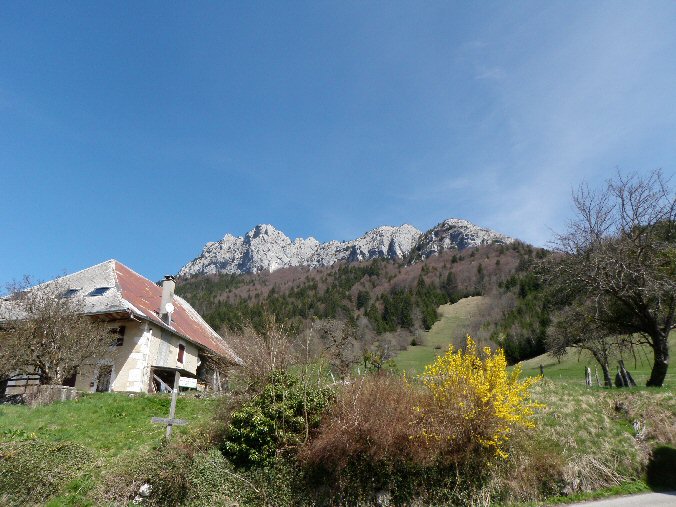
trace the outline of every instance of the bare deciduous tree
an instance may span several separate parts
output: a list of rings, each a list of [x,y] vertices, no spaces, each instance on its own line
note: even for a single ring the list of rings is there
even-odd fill
[[[326,360],[334,372],[341,378],[349,376],[351,366],[357,362],[359,357],[359,341],[356,327],[349,323],[333,319],[315,320],[309,331],[315,350],[314,354],[316,358]]]
[[[246,390],[255,391],[267,382],[271,372],[285,370],[298,360],[298,353],[294,346],[294,341],[286,325],[278,322],[272,314],[265,315],[263,330],[259,332],[251,325],[245,325],[241,332],[234,333],[223,329],[229,343],[242,362],[232,370],[233,374],[244,382]],[[232,366],[229,362],[226,366]]]
[[[634,174],[627,176],[619,174],[601,191],[594,191],[584,184],[574,193],[573,200],[577,213],[565,233],[557,236],[556,245],[563,254],[547,267],[545,278],[554,287],[559,300],[567,304],[576,303],[587,321],[593,324],[592,337],[620,335],[633,336],[652,348],[654,360],[647,386],[662,386],[669,364],[668,334],[674,327],[676,305],[676,195],[661,171],[657,170],[645,177]]]
[[[622,337],[609,334],[605,329],[597,324],[592,317],[594,309],[585,307],[585,303],[574,303],[555,314],[547,334],[547,347],[551,354],[558,358],[564,355],[569,347],[590,352],[601,367],[606,387],[612,387],[612,378],[610,372],[610,361],[616,352],[629,346],[628,341]]]
[[[64,297],[64,289],[57,281],[26,289],[25,286],[11,288],[10,295],[0,301],[0,363],[6,373],[39,374],[41,384],[61,384],[76,371],[79,366],[104,355],[110,347],[112,338],[104,324],[86,315],[77,300]]]

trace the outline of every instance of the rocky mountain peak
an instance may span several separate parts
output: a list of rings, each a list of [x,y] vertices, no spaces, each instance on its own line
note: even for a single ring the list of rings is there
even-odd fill
[[[463,250],[467,248],[491,244],[507,244],[512,243],[514,239],[486,228],[478,226],[466,220],[452,218],[441,222],[423,234],[419,239],[412,253],[412,259],[424,259],[450,249]]]
[[[262,237],[278,237],[282,236],[286,237],[283,233],[270,224],[259,224],[253,228],[253,229],[246,233],[245,238],[250,241],[257,238]]]
[[[328,266],[340,261],[355,262],[377,258],[400,259],[423,259],[450,248],[462,249],[491,243],[510,243],[512,239],[488,229],[482,228],[462,219],[448,219],[423,234],[423,233],[408,223],[397,227],[389,226],[378,227],[351,241],[333,241],[321,243],[312,237],[291,239],[270,224],[259,224],[242,237],[226,234],[221,241],[207,243],[199,256],[180,269],[179,275],[187,277],[199,274],[227,273],[231,274],[254,273],[294,266],[306,266],[312,268]]]

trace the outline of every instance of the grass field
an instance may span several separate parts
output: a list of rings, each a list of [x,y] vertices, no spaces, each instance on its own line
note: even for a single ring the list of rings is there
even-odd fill
[[[526,454],[519,457],[526,469],[531,458],[542,471],[558,459],[563,463],[564,476],[578,484],[579,489],[562,496],[555,495],[545,501],[516,503],[520,506],[538,506],[548,504],[560,504],[618,495],[623,495],[658,489],[675,489],[676,451],[673,447],[676,442],[676,390],[672,387],[659,389],[642,387],[627,389],[587,388],[583,385],[545,378],[532,389],[533,398],[544,405],[535,416],[536,428],[528,434],[524,449]],[[668,446],[670,461],[668,465],[669,483],[657,482],[645,465],[650,459],[650,450],[662,445]],[[638,420],[643,426],[643,435],[639,438],[634,424]],[[513,480],[521,480],[517,472]]]
[[[525,375],[531,376],[540,375],[539,365],[543,365],[545,378],[553,380],[565,381],[574,384],[584,385],[585,367],[589,366],[592,370],[592,377],[596,367],[601,381],[603,383],[602,372],[589,352],[571,349],[560,361],[550,355],[546,354],[521,362],[522,370]],[[639,386],[644,386],[649,377],[652,364],[652,352],[647,346],[636,348],[635,353],[625,353],[621,358],[618,354],[611,362],[611,374],[614,378],[616,371],[618,359],[624,359],[625,365]],[[676,372],[672,366],[667,374],[664,386],[676,387]],[[670,351],[676,350],[676,332],[672,332],[670,336]]]
[[[410,346],[393,358],[398,369],[409,374],[417,374],[422,372],[425,365],[430,363],[439,355],[445,352],[451,343],[456,347],[464,345],[465,339],[463,332],[471,318],[481,311],[486,298],[478,296],[463,299],[454,304],[439,306],[440,320],[435,323],[430,330],[421,335],[422,345]],[[587,352],[570,349],[568,353],[559,360],[548,354],[544,354],[520,363],[525,376],[536,376],[540,374],[540,365],[542,365],[547,379],[561,381],[576,385],[584,385],[585,367],[589,366],[592,370],[592,377],[596,366],[602,383],[602,374],[591,354]],[[652,352],[648,346],[642,346],[621,356],[617,355],[611,362],[611,373],[614,377],[618,359],[623,359],[627,368],[639,386],[645,385],[650,373],[652,362]],[[672,368],[667,375],[664,386],[676,388],[676,369]],[[670,351],[676,350],[676,331],[670,335]]]
[[[148,452],[161,446],[163,428],[149,423],[150,417],[164,414],[168,408],[168,396],[132,396],[95,393],[83,398],[34,409],[26,406],[0,407],[0,505],[92,506],[105,504],[107,487],[137,488],[141,481],[149,480],[158,488],[165,481],[180,483],[186,476],[172,476],[178,470],[170,463],[172,456]],[[583,386],[545,379],[533,388],[533,397],[544,405],[536,414],[536,428],[520,436],[511,458],[522,464],[512,476],[505,477],[516,501],[537,495],[540,474],[554,471],[581,488],[556,501],[586,498],[581,493],[600,496],[649,490],[644,474],[648,448],[658,444],[673,445],[676,440],[676,399],[673,389],[587,389]],[[228,486],[228,498],[239,500],[231,505],[259,505],[254,501],[241,501],[242,476],[227,466],[217,449],[210,454],[198,454],[198,462],[192,463],[183,456],[180,467],[195,467],[189,475],[195,483],[191,495],[199,494],[200,501],[187,501],[180,505],[222,505],[208,499],[223,487]],[[190,421],[188,426],[177,428],[175,451],[191,447],[188,443],[201,434],[216,408],[218,400],[186,398],[179,399],[177,415]],[[644,421],[647,434],[646,440],[637,440],[633,420]],[[159,471],[149,477],[144,471],[146,466],[157,467]],[[160,466],[153,456],[169,460]],[[2,496],[6,493],[27,495],[23,497]],[[206,473],[198,467],[209,464]],[[52,480],[55,473],[65,479]]]
[[[137,453],[157,445],[162,442],[166,426],[151,423],[151,417],[167,417],[169,412],[170,395],[133,395],[110,393],[84,394],[79,400],[57,403],[42,407],[31,408],[21,405],[0,405],[0,442],[21,439],[38,439],[50,442],[74,442],[95,450],[100,458],[111,459],[125,452]],[[196,399],[192,397],[181,397],[177,400],[176,417],[188,420],[188,426],[175,426],[174,431],[180,435],[208,420],[212,417],[216,402],[211,399]]]
[[[152,472],[152,457],[158,455],[164,447],[165,426],[151,423],[152,416],[166,417],[169,411],[170,395],[131,395],[120,393],[90,393],[76,400],[54,403],[47,406],[33,408],[23,405],[0,405],[0,505],[6,506],[44,505],[51,507],[71,506],[88,507],[113,504],[106,499],[107,491],[114,491],[127,486],[124,477],[140,467]],[[212,423],[218,400],[187,396],[177,399],[176,417],[187,420],[187,425],[174,427],[174,441],[193,440],[209,433],[205,429]]]
[[[18,506],[31,505],[64,506],[127,505],[127,498],[145,481],[155,484],[157,494],[188,485],[188,499],[179,505],[261,505],[259,490],[264,491],[263,496],[286,490],[275,483],[267,483],[267,475],[242,475],[221,454],[215,441],[210,440],[221,400],[188,396],[178,398],[176,417],[187,420],[189,425],[176,427],[172,447],[163,446],[164,426],[150,423],[151,417],[168,415],[170,399],[169,395],[131,395],[119,393],[86,393],[79,399],[36,408],[0,404],[0,505]],[[649,476],[651,449],[665,448],[669,459],[666,468],[676,487],[676,425],[676,371],[669,372],[665,388],[605,389],[584,387],[584,366],[595,367],[592,357],[572,351],[559,361],[545,354],[522,363],[524,375],[538,375],[542,363],[546,377],[532,388],[533,399],[543,404],[535,415],[536,429],[516,433],[510,458],[515,464],[501,481],[515,497],[504,505],[537,505],[647,490],[652,486]],[[424,345],[410,346],[394,359],[400,370],[418,374],[436,356],[446,351],[449,345],[463,346],[465,327],[471,317],[482,311],[483,298],[473,297],[440,307],[441,319],[423,336]],[[647,350],[639,350],[623,360],[639,385],[643,386],[650,371],[650,356]],[[564,499],[539,488],[544,484],[556,485],[560,483],[571,485]],[[672,352],[676,344],[676,332],[669,337]],[[123,500],[111,503],[110,490]],[[536,504],[517,502],[540,497]],[[641,437],[637,434],[636,422],[641,424]],[[295,505],[285,501],[278,505]]]
[[[219,400],[181,397],[177,405],[177,416],[190,421],[187,426],[177,427],[173,447],[162,447],[164,427],[150,423],[150,417],[166,415],[170,397],[163,395],[135,395],[93,393],[76,400],[57,403],[44,407],[0,406],[0,505],[18,506],[31,505],[63,506],[126,505],[125,499],[145,481],[152,483],[157,493],[186,486],[190,496],[180,505],[260,505],[260,497],[242,498],[245,493],[265,487],[269,496],[281,486],[267,483],[267,470],[260,475],[244,475],[226,462],[213,442],[206,438],[209,422],[217,411]],[[536,429],[514,436],[516,444],[509,455],[521,465],[514,468],[514,475],[503,476],[516,501],[537,497],[542,474],[551,474],[550,483],[561,480],[578,485],[565,499],[584,498],[577,493],[604,495],[648,490],[645,473],[649,449],[657,445],[673,446],[676,441],[676,404],[675,389],[588,389],[581,385],[546,378],[533,388],[533,398],[544,405],[535,415]],[[643,421],[646,437],[638,440],[633,423]],[[112,490],[123,503],[108,501]],[[270,505],[290,505],[294,502],[274,502]]]
[[[455,346],[462,346],[465,342],[465,337],[461,335],[463,329],[473,315],[480,311],[484,299],[481,295],[463,299],[454,304],[441,305],[438,310],[441,316],[440,320],[435,323],[430,330],[421,335],[423,345],[410,346],[404,351],[400,352],[394,359],[396,366],[402,371],[412,374],[421,373],[425,365],[431,363],[437,355],[443,354],[452,342]]]

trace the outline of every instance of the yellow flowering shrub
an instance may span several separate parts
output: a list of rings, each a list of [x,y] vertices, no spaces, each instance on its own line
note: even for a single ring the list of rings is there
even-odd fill
[[[448,351],[426,367],[420,379],[431,395],[431,401],[415,409],[421,414],[422,428],[420,435],[426,443],[445,442],[448,448],[457,448],[461,445],[466,451],[468,445],[477,444],[494,452],[499,457],[506,457],[505,445],[512,431],[517,427],[530,428],[534,426],[532,415],[541,405],[531,400],[529,389],[540,377],[520,378],[520,367],[514,367],[511,372],[507,370],[507,363],[502,348],[494,352],[487,346],[480,352],[475,342],[468,335],[466,348],[455,350],[450,346]]]

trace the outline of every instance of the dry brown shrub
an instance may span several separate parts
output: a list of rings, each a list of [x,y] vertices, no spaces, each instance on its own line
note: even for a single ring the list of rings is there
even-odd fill
[[[251,325],[247,325],[238,333],[231,332],[226,334],[226,339],[243,363],[232,369],[231,376],[248,387],[247,390],[257,390],[267,382],[271,372],[285,370],[298,361],[298,354],[294,347],[294,341],[287,325],[276,320],[274,315],[269,314],[265,316],[264,328],[260,333]]]
[[[407,461],[420,452],[418,443],[409,437],[418,423],[419,415],[412,408],[417,404],[419,397],[417,390],[399,378],[390,375],[382,374],[371,376],[361,377],[345,387],[339,392],[335,404],[325,417],[317,435],[300,453],[301,461],[308,465],[321,467],[336,471],[344,468],[354,460],[366,459],[372,462],[379,462],[387,460],[400,460]]]
[[[411,384],[401,377],[385,374],[361,377],[341,390],[334,405],[325,416],[317,434],[301,451],[300,458],[306,465],[317,466],[333,471],[338,471],[355,462],[365,460],[374,464],[414,464],[419,466],[456,464],[464,461],[478,451],[473,434],[476,429],[466,422],[459,413],[457,417],[447,410],[433,418],[428,417],[438,409],[430,392],[415,384]],[[444,438],[429,437],[424,430]]]

